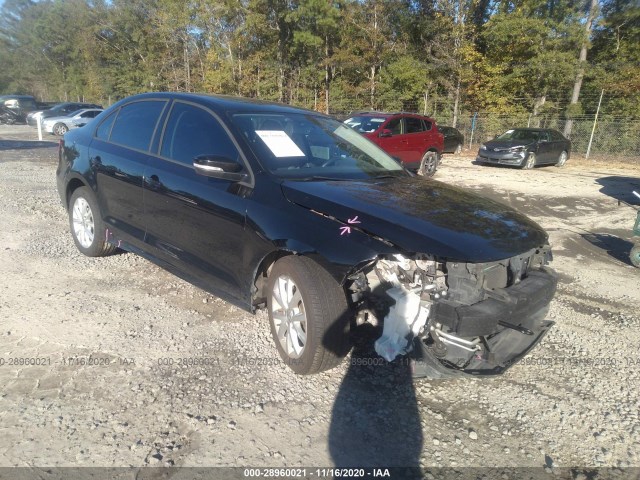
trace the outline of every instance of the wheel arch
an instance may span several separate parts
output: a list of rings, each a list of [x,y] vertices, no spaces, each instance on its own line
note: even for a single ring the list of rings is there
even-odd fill
[[[65,208],[69,209],[68,208],[69,202],[73,194],[78,188],[85,187],[89,187],[89,185],[79,178],[75,177],[70,179],[66,186],[65,197]]]
[[[377,256],[370,258],[364,258],[354,259],[354,263],[350,266],[338,265],[322,254],[322,253],[310,248],[306,248],[297,242],[291,244],[291,245],[271,251],[263,257],[253,271],[250,302],[252,311],[262,308],[266,305],[267,289],[267,284],[270,272],[274,264],[282,258],[289,256],[296,256],[308,258],[317,264],[326,271],[344,290],[348,277],[363,268],[363,266],[373,261]],[[288,248],[294,245],[298,248]]]

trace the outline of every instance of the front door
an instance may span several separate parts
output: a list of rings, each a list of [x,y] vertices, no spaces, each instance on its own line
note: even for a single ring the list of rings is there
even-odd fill
[[[236,298],[241,298],[241,285],[244,278],[243,256],[244,230],[247,200],[242,194],[246,189],[231,181],[213,178],[196,173],[193,163],[195,157],[201,155],[214,155],[241,162],[238,150],[219,121],[210,111],[192,104],[176,101],[172,106],[162,139],[159,155],[151,157],[144,172],[144,207],[146,222],[146,241],[151,247],[155,255],[201,281],[215,291],[219,290]]]

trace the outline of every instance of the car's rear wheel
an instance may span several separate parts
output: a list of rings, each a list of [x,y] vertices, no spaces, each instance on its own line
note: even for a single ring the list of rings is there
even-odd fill
[[[89,257],[94,257],[105,256],[111,254],[116,250],[116,246],[111,244],[106,241],[106,230],[93,192],[87,187],[80,187],[74,191],[69,202],[68,212],[71,231],[76,246],[80,252]]]
[[[566,151],[563,151],[560,155],[556,164],[557,167],[561,167],[565,165],[566,161],[567,161],[568,155]]]
[[[522,166],[523,169],[529,170],[534,168],[536,164],[536,157],[534,152],[529,152],[527,157]]]
[[[69,129],[64,123],[56,123],[53,128],[53,131],[56,135],[61,136],[65,134]]]
[[[335,367],[350,350],[349,328],[350,312],[344,290],[327,272],[311,259],[297,256],[287,256],[277,261],[269,274],[267,297],[267,305],[272,335],[281,358],[297,374],[313,374]]]
[[[422,159],[417,173],[422,176],[429,177],[433,176],[436,172],[438,164],[438,156],[437,152],[433,151],[427,151],[424,155]]]
[[[640,245],[635,245],[631,250],[630,254],[630,258],[631,262],[635,267],[639,267],[640,269]]]

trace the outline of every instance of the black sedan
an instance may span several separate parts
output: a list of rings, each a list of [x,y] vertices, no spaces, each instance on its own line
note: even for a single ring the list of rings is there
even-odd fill
[[[248,310],[266,308],[274,341],[283,361],[299,374],[317,373],[337,365],[351,348],[351,334],[362,329],[379,332],[373,348],[388,362],[406,354],[416,376],[496,375],[510,367],[541,339],[554,323],[544,320],[557,283],[554,272],[545,265],[552,259],[547,235],[537,224],[510,208],[451,186],[413,175],[381,149],[349,127],[322,114],[283,105],[236,98],[174,93],[149,93],[121,100],[83,128],[68,131],[60,145],[57,184],[62,204],[67,208],[71,233],[78,250],[88,256],[105,256],[119,248],[140,254],[194,284]]]
[[[443,153],[451,153],[460,154],[462,150],[464,143],[464,135],[457,129],[453,127],[443,126],[438,125],[438,129],[444,136],[444,146]]]
[[[475,161],[480,164],[497,164],[515,166],[525,169],[531,169],[538,165],[552,164],[561,167],[565,164],[569,157],[571,150],[571,142],[558,131],[550,129],[526,128],[520,128],[509,130],[481,146]]]

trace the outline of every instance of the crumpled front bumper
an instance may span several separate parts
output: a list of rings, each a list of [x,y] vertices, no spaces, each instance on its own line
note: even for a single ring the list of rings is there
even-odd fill
[[[504,300],[489,299],[474,305],[454,309],[446,308],[448,316],[436,311],[436,318],[444,321],[449,331],[461,337],[482,336],[485,341],[483,350],[473,353],[466,352],[462,350],[449,352],[446,356],[436,356],[433,350],[421,339],[415,337],[413,350],[410,355],[414,377],[442,378],[460,375],[498,375],[503,373],[528,353],[546,334],[555,322],[546,320],[550,302],[556,290],[557,278],[552,269],[545,268],[538,271],[531,272],[527,278],[518,284],[504,290],[507,295]],[[464,365],[460,365],[460,360],[464,360]],[[457,355],[463,358],[453,358]]]
[[[486,150],[480,150],[476,158],[476,162],[485,163],[489,163],[515,166],[523,164],[528,154],[527,152],[516,152],[502,151],[498,152]]]

